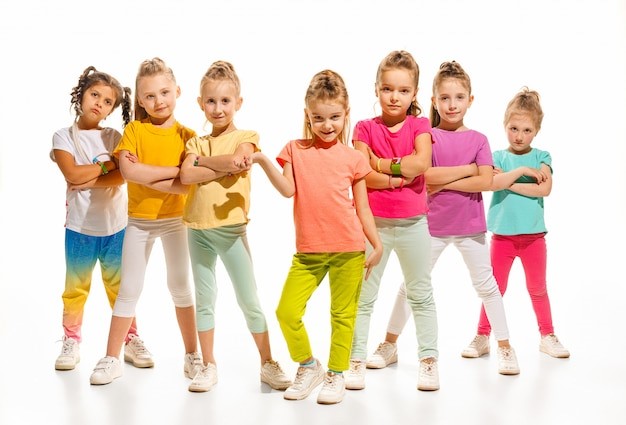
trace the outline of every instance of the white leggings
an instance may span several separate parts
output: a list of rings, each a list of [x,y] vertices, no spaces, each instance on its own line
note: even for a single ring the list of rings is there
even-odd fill
[[[501,294],[493,274],[489,250],[484,233],[474,235],[468,236],[431,237],[431,271],[444,249],[450,244],[454,244],[460,252],[469,271],[474,288],[482,301],[489,321],[492,325],[495,340],[509,340],[509,333]],[[395,304],[388,323],[387,332],[397,335],[401,333],[411,314],[411,311],[406,300],[406,292],[404,282],[399,289]]]
[[[120,317],[134,317],[137,303],[143,288],[148,261],[155,241],[160,238],[164,253],[167,277],[167,285],[176,308],[193,306],[193,295],[192,288],[189,278],[189,259],[187,237],[187,230],[180,217],[163,219],[143,219],[129,218],[124,238],[122,250],[121,282],[119,292],[113,310],[113,315]]]

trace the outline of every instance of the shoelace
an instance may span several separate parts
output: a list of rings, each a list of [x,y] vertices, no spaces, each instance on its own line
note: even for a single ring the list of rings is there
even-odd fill
[[[75,342],[72,340],[66,339],[68,340],[63,341],[62,352],[63,355],[69,355],[72,353]]]
[[[425,374],[429,376],[433,376],[434,374],[434,362],[421,362],[421,366],[422,370]]]
[[[389,351],[391,351],[391,347],[390,344],[380,343],[374,354],[377,355],[384,357],[386,357]]]
[[[360,375],[361,374],[361,370],[360,365],[363,363],[361,362],[351,361],[350,364],[350,371],[352,372]]]
[[[335,374],[330,375],[326,374],[325,378],[325,382],[324,386],[326,387],[330,387],[331,389],[335,389],[339,380],[338,379],[334,379],[338,376]]]
[[[136,337],[132,339],[131,343],[134,348],[135,352],[139,355],[148,355],[150,354],[148,350],[145,347],[142,340],[137,337]]]

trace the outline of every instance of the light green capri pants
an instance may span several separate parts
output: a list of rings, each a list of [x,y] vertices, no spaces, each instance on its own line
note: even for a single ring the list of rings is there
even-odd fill
[[[207,331],[215,328],[215,304],[217,296],[216,267],[217,258],[220,257],[233,285],[237,301],[244,315],[249,330],[253,333],[262,333],[267,331],[267,323],[259,301],[251,256],[246,234],[246,224],[241,224],[208,229],[189,229],[188,237],[191,265],[195,286],[197,331]]]

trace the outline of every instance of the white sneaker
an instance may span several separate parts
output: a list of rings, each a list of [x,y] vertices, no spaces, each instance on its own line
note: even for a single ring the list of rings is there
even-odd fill
[[[542,336],[539,348],[541,352],[543,352],[553,357],[558,358],[568,358],[570,355],[569,351],[561,344],[557,337],[553,334]]]
[[[192,353],[186,353],[184,357],[184,374],[186,378],[192,379],[195,377],[196,373],[204,367],[204,364],[201,356],[197,351]]]
[[[338,374],[330,371],[325,374],[323,386],[318,395],[317,403],[322,404],[335,404],[342,401],[346,390],[344,378],[343,374]]]
[[[130,363],[135,367],[140,368],[149,368],[154,366],[154,362],[151,353],[146,348],[143,341],[137,335],[131,334],[129,336],[130,340],[124,345],[124,361]]]
[[[490,347],[489,336],[485,335],[476,335],[470,344],[461,353],[462,357],[467,358],[477,358],[490,353]]]
[[[516,375],[520,373],[520,371],[514,349],[511,347],[498,347],[499,373],[505,375]]]
[[[366,365],[364,361],[356,359],[350,359],[350,369],[344,373],[345,384],[345,388],[351,390],[360,390],[365,388],[365,373]]]
[[[418,382],[417,389],[423,391],[434,391],[439,390],[440,386],[439,381],[438,366],[437,359],[433,357],[427,357],[420,360],[420,365],[418,375]]]
[[[210,390],[217,382],[217,372],[216,365],[212,363],[208,363],[208,365],[202,367],[196,374],[193,378],[188,388],[189,392],[206,392]]]
[[[285,390],[293,383],[286,376],[277,361],[271,360],[267,360],[264,364],[261,369],[260,376],[261,382],[268,384],[272,388],[278,390]]]
[[[55,362],[55,370],[73,370],[80,361],[79,348],[79,343],[75,339],[64,336],[63,341],[62,349],[60,354],[57,358]]]
[[[301,400],[306,398],[317,386],[321,384],[325,376],[325,372],[320,363],[316,358],[315,361],[315,365],[311,367],[300,366],[297,371],[295,379],[292,385],[288,387],[284,394],[284,398],[288,400]]]
[[[121,365],[119,359],[115,357],[107,356],[99,360],[90,377],[90,383],[93,385],[103,385],[111,383],[114,379],[119,378],[122,374]]]
[[[375,351],[371,356],[367,358],[366,367],[372,369],[379,369],[387,367],[391,364],[396,363],[398,359],[397,352],[397,344],[385,341],[382,343],[380,343],[378,347]]]

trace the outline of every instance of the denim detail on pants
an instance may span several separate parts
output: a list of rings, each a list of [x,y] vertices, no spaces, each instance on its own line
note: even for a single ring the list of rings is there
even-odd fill
[[[180,217],[160,219],[140,219],[129,217],[122,249],[122,272],[120,288],[113,310],[113,315],[120,317],[134,317],[135,309],[143,288],[148,261],[156,239],[159,238],[164,252],[168,288],[175,306],[182,308],[192,306],[194,301],[189,276],[189,259],[187,237],[187,230]]]
[[[510,270],[516,257],[520,258],[525,274],[527,288],[536,317],[540,334],[545,335],[554,333],[551,313],[551,309],[546,282],[547,249],[544,237],[545,233],[535,234],[506,236],[498,235],[492,235],[491,246],[491,259],[495,276],[498,283],[500,292],[503,296],[507,289]],[[488,335],[491,329],[490,320],[482,308],[478,328],[479,333]]]
[[[189,229],[188,234],[191,265],[195,283],[197,327],[199,331],[207,331],[215,328],[215,306],[218,290],[216,278],[216,267],[217,257],[221,259],[231,280],[239,307],[243,313],[249,330],[253,333],[262,333],[267,331],[267,323],[259,301],[250,250],[247,239],[246,224],[207,229]]]
[[[409,307],[414,316],[419,358],[432,357],[438,357],[437,341],[438,329],[436,308],[431,281],[430,269],[431,253],[431,242],[426,215],[405,219],[388,219],[375,217],[376,226],[383,244],[383,255],[379,264],[373,268],[368,279],[363,282],[359,303],[351,357],[355,359],[366,359],[370,321],[384,271],[392,251],[396,253],[403,273]],[[372,247],[368,245],[368,253]]]
[[[302,362],[313,355],[307,331],[302,320],[309,300],[327,274],[330,288],[331,341],[328,368],[335,371],[343,371],[349,369],[350,352],[352,343],[358,300],[364,272],[365,256],[364,252],[346,252],[342,253],[298,253],[294,255],[291,267],[283,288],[276,315],[293,361]]]
[[[119,291],[121,272],[121,259],[122,245],[125,229],[109,236],[92,236],[65,229],[65,258],[66,266],[65,289],[62,296],[63,304],[63,317],[62,322],[65,336],[81,342],[82,336],[81,331],[84,309],[91,287],[93,271],[99,260],[102,280],[107,298],[111,307],[113,306]],[[129,333],[133,334],[137,333],[134,321]]]

